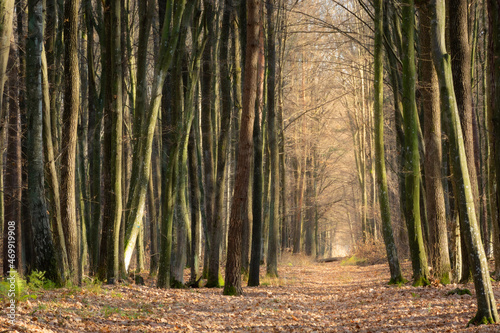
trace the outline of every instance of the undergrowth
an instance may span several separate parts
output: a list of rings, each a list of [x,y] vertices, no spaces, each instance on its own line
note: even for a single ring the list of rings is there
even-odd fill
[[[310,256],[308,256],[304,254],[294,254],[290,252],[283,252],[280,259],[280,263],[283,265],[293,267],[314,265],[315,263],[314,258]]]
[[[357,245],[355,249],[350,253],[348,258],[344,259],[341,263],[341,265],[358,265],[362,266],[367,265],[372,265],[385,263],[387,259],[384,242],[377,240],[368,240],[365,244],[361,243]]]

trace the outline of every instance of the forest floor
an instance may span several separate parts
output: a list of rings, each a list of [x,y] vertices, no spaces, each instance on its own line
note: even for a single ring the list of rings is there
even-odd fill
[[[445,332],[500,332],[500,324],[465,328],[468,321],[475,315],[476,303],[473,285],[462,286],[452,285],[435,285],[428,287],[412,287],[410,283],[400,286],[388,286],[389,274],[387,264],[362,266],[338,262],[316,263],[302,257],[284,256],[279,268],[280,277],[276,279],[261,278],[261,287],[244,287],[244,296],[237,297],[223,296],[221,289],[175,289],[163,290],[155,288],[153,280],[146,280],[146,286],[124,283],[113,286],[89,283],[81,287],[55,289],[39,291],[36,299],[25,300],[20,303],[15,324],[11,326],[6,317],[7,300],[1,298],[0,332],[178,332]],[[472,295],[447,295],[447,292],[458,287],[471,289]],[[496,300],[500,300],[500,283],[494,282]],[[410,265],[407,261],[403,265],[405,276],[410,277]]]

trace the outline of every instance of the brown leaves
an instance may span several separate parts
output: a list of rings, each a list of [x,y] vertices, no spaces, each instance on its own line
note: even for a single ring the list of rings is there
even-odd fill
[[[461,286],[452,285],[415,288],[408,284],[400,287],[386,285],[389,278],[387,265],[364,266],[340,266],[338,262],[321,264],[285,265],[280,266],[280,279],[265,279],[266,286],[245,288],[245,297],[222,297],[220,289],[206,289],[162,290],[154,287],[154,281],[146,281],[146,286],[122,285],[51,290],[45,292],[35,300],[21,304],[16,326],[11,326],[0,312],[0,327],[22,332],[160,332],[168,331],[191,332],[269,332],[276,331],[283,332],[404,332],[408,331],[429,332],[493,332],[500,331],[499,325],[464,328],[476,310],[475,297],[467,295],[446,295],[447,292]],[[493,282],[496,295],[500,299],[499,283]],[[409,264],[405,263],[405,275],[410,276]]]

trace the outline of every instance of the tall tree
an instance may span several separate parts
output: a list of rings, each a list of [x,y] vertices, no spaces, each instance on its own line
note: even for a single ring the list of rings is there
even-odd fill
[[[280,175],[279,162],[278,127],[277,114],[275,104],[276,72],[275,27],[274,29],[275,18],[274,11],[275,1],[269,1],[266,3],[267,15],[267,30],[268,34],[267,38],[268,60],[267,103],[269,124],[268,125],[270,156],[271,180],[272,188],[271,186],[270,205],[269,228],[269,241],[267,259],[267,275],[274,277],[278,277],[278,252],[279,216]]]
[[[22,272],[21,249],[21,209],[22,187],[21,137],[20,118],[20,113],[18,101],[19,89],[18,75],[17,52],[16,43],[12,42],[10,47],[9,68],[10,68],[8,81],[9,91],[9,107],[6,154],[5,169],[4,196],[5,203],[4,214],[4,239],[3,274],[7,275],[10,266],[6,264],[9,260],[8,241],[8,232],[12,222],[14,222],[14,253],[15,255],[13,265],[18,272]]]
[[[380,209],[382,221],[382,230],[390,271],[391,274],[390,283],[400,283],[404,281],[400,266],[396,245],[394,240],[390,214],[390,210],[387,181],[385,162],[384,143],[383,87],[383,33],[383,0],[377,0],[374,2],[375,12],[375,39],[374,62],[374,112],[375,146],[375,166],[378,189]]]
[[[436,73],[432,61],[430,32],[430,12],[427,4],[419,5],[420,16],[420,58],[422,74],[422,92],[424,119],[424,125],[425,155],[424,160],[427,214],[430,232],[430,257],[432,264],[434,276],[444,283],[450,283],[451,264],[448,249],[448,236],[446,222],[446,215],[443,183],[441,171],[442,165],[441,118],[439,106],[439,88]]]
[[[252,224],[252,232],[251,255],[249,270],[248,286],[260,286],[260,267],[262,247],[262,199],[263,179],[262,170],[263,150],[261,126],[261,117],[259,113],[256,113],[254,120],[253,137],[254,146],[253,175],[252,198],[252,215],[253,219]]]
[[[429,272],[422,233],[420,209],[420,163],[418,135],[418,117],[416,107],[415,92],[416,72],[415,67],[414,26],[415,16],[413,0],[405,0],[403,3],[402,16],[402,25],[404,41],[403,64],[403,109],[404,117],[405,153],[405,162],[404,166],[405,174],[405,202],[406,218],[412,263],[414,286],[429,284]]]
[[[207,287],[220,287],[219,278],[220,267],[219,256],[220,242],[218,239],[220,230],[213,232],[215,208],[215,172],[213,128],[212,119],[213,110],[212,101],[214,94],[213,78],[215,74],[213,59],[213,54],[215,54],[215,4],[214,0],[203,0],[206,24],[205,33],[207,37],[207,46],[204,51],[202,59],[201,94],[202,98],[201,103],[201,120],[202,146],[204,169],[204,176],[205,206],[208,234],[207,246],[208,260],[208,266]],[[214,236],[218,238],[213,239]]]
[[[111,175],[111,186],[108,190],[108,202],[110,206],[109,219],[106,224],[103,219],[103,225],[108,225],[108,237],[107,250],[108,256],[107,275],[108,283],[111,283],[115,279],[119,278],[119,266],[120,262],[119,253],[120,230],[122,214],[122,169],[123,144],[122,140],[123,132],[122,128],[123,124],[122,85],[122,69],[121,20],[121,5],[120,0],[107,0],[104,16],[104,29],[107,36],[106,43],[107,53],[106,53],[110,74],[106,81],[105,92],[104,96],[105,128],[109,133],[105,133],[104,149],[109,152],[111,167],[110,171]]]
[[[495,178],[497,184],[500,177],[500,56],[500,43],[498,39],[500,35],[500,19],[497,14],[500,9],[500,1],[496,0],[487,0],[488,16],[488,35],[487,62],[488,66],[487,68],[488,74],[487,85],[488,89],[487,96],[488,101],[487,106],[488,110],[489,124],[492,130],[491,142],[493,153],[493,158]],[[500,200],[500,191],[496,185],[496,198],[492,198],[492,209],[496,208],[492,215],[495,219],[491,222],[496,224],[497,236],[495,240],[496,244],[500,243],[498,236],[500,232]]]
[[[222,28],[220,38],[220,42],[218,59],[220,63],[221,97],[220,130],[218,131],[216,151],[215,176],[214,188],[215,194],[215,201],[211,231],[210,252],[211,269],[218,265],[219,261],[219,254],[224,222],[224,201],[226,186],[227,153],[229,145],[229,135],[232,109],[230,72],[231,60],[229,49],[229,45],[231,29],[231,21],[235,13],[237,2],[230,0],[226,0],[222,20]],[[213,274],[209,273],[212,280],[216,277],[212,269]],[[235,35],[239,31],[233,31]]]
[[[6,72],[9,56],[12,32],[13,28],[14,6],[14,0],[2,0],[0,3],[0,122],[1,120],[0,127],[2,129],[6,120],[6,109],[1,107],[3,103],[4,93],[4,87],[7,76]]]
[[[79,0],[70,0],[65,3],[64,18],[64,42],[65,46],[64,61],[64,74],[65,82],[64,107],[62,115],[62,129],[61,186],[61,219],[64,232],[69,267],[68,279],[75,284],[80,284],[82,273],[78,271],[79,254],[77,222],[76,217],[76,200],[75,196],[76,190],[75,186],[76,154],[77,135],[78,117],[80,105],[80,83],[78,57],[78,18]]]
[[[139,154],[135,154],[134,164],[137,164],[136,169],[138,174],[132,176],[137,178],[135,187],[130,189],[129,194],[131,197],[127,205],[127,209],[131,209],[128,218],[126,236],[125,259],[125,269],[128,270],[139,231],[142,224],[146,199],[146,194],[151,165],[152,146],[155,128],[162,95],[162,88],[176,48],[182,19],[186,4],[186,0],[178,1],[170,1],[166,1],[165,22],[163,28],[160,46],[160,52],[156,66],[151,95],[151,100],[147,108],[140,109],[136,105],[136,112],[145,113],[145,117],[141,123],[140,133],[137,144],[140,145],[138,149]],[[193,6],[196,2],[189,2],[189,6]]]
[[[92,1],[85,1],[85,11],[86,27],[88,36],[87,43],[87,65],[88,100],[87,105],[88,109],[89,121],[88,141],[90,161],[89,166],[90,173],[94,175],[100,175],[101,171],[101,165],[100,161],[101,149],[101,104],[99,104],[96,79],[96,72],[94,60],[94,30],[92,6]],[[99,237],[101,213],[100,209],[101,189],[101,177],[92,177],[90,191],[91,220],[90,224],[88,242],[90,265],[90,271],[95,273],[98,265],[99,245]]]
[[[33,246],[33,269],[46,272],[45,277],[60,284],[60,275],[57,268],[55,252],[45,196],[44,185],[44,166],[42,130],[42,103],[41,56],[43,45],[43,5],[41,0],[28,0],[28,32],[26,44],[26,98],[28,114],[27,139],[29,148],[27,157],[28,167],[28,196],[30,219],[32,230],[32,238],[30,242]]]
[[[226,295],[241,295],[243,291],[241,285],[241,233],[242,219],[244,210],[248,208],[247,202],[248,196],[249,174],[253,148],[253,137],[252,137],[256,96],[257,76],[257,69],[259,49],[260,11],[259,1],[255,0],[248,0],[246,4],[247,6],[247,28],[243,104],[237,160],[237,166],[235,178],[235,188],[233,193],[229,225],[225,283],[223,293]]]
[[[68,254],[66,248],[66,243],[62,224],[61,213],[61,202],[59,180],[59,173],[57,169],[51,121],[52,116],[55,114],[51,112],[51,102],[49,84],[49,74],[46,56],[45,49],[42,49],[41,60],[43,107],[43,122],[44,152],[46,161],[46,175],[49,179],[47,179],[51,212],[50,216],[54,243],[56,250],[57,259],[60,272],[62,278],[66,280],[66,275],[68,271]]]
[[[184,105],[184,110],[189,110],[189,114],[184,115],[185,121],[175,124],[173,136],[174,140],[168,158],[168,165],[163,161],[165,169],[163,173],[166,178],[161,180],[165,185],[162,189],[162,214],[160,262],[157,286],[161,288],[169,288],[171,279],[171,261],[172,237],[173,209],[177,194],[174,187],[176,183],[176,177],[178,173],[179,156],[182,152],[183,159],[187,154],[187,149],[189,132],[193,117],[192,104]],[[187,6],[185,1],[172,8],[167,5],[160,52],[160,60],[164,61],[159,63],[157,70],[166,72],[170,66],[172,59],[168,59],[169,55],[166,52],[173,52],[177,49],[181,28],[187,25],[195,7],[196,3],[195,1],[187,3]],[[193,103],[194,86],[192,81],[197,79],[191,78],[190,85],[185,100],[189,103]],[[163,47],[167,42],[168,39],[173,44],[174,48],[170,49]],[[158,89],[158,94],[161,94],[161,88],[166,77],[163,77],[160,87],[154,86]],[[192,59],[190,63],[192,65],[197,64]],[[169,26],[172,19],[172,27]]]
[[[432,15],[432,34],[433,58],[438,77],[440,90],[441,109],[444,116],[443,120],[447,122],[444,127],[448,130],[448,135],[450,142],[450,152],[453,165],[453,174],[457,189],[457,201],[461,224],[469,255],[476,292],[477,303],[477,312],[470,322],[474,324],[489,323],[496,323],[499,319],[490,279],[488,265],[481,240],[475,211],[473,191],[470,182],[464,143],[453,82],[450,55],[446,53],[445,40],[445,0],[431,0],[430,4]]]
[[[472,104],[471,71],[471,52],[469,42],[468,11],[469,5],[467,0],[451,1],[448,7],[450,22],[449,28],[450,32],[450,46],[451,62],[455,94],[457,102],[465,148],[467,163],[474,201],[474,205],[477,210],[479,219],[480,203],[476,165],[476,158],[474,138],[474,122]],[[470,272],[471,268],[467,259],[467,248],[465,245],[462,249],[463,264],[462,279],[464,282],[470,279]],[[461,232],[462,241],[464,234]]]

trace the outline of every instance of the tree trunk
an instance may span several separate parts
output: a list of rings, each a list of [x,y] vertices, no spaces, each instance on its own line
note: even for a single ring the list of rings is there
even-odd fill
[[[162,223],[160,263],[157,286],[161,288],[166,288],[170,286],[171,278],[176,282],[184,283],[180,276],[179,270],[182,261],[185,266],[185,257],[177,263],[177,270],[179,271],[171,276],[170,268],[172,239],[172,229],[174,209],[174,205],[177,195],[185,195],[185,189],[178,189],[174,188],[179,174],[179,167],[183,168],[187,168],[187,155],[189,136],[194,116],[194,94],[199,76],[200,60],[204,47],[204,43],[200,44],[198,42],[201,31],[201,25],[195,18],[194,23],[194,32],[192,48],[193,52],[188,68],[187,87],[184,98],[184,106],[176,104],[182,100],[182,94],[184,90],[182,86],[179,87],[181,100],[174,95],[175,100],[173,104],[177,121],[173,133],[173,141],[172,148],[168,157],[168,164],[165,170],[166,178],[162,181],[166,184],[165,191],[162,190],[163,199],[162,208]],[[195,3],[191,1],[185,11],[179,26],[181,31],[178,39],[181,54],[183,54],[185,45],[185,38],[187,34],[187,27],[190,22]],[[185,244],[189,217],[187,211],[184,211],[183,229],[178,235],[184,239],[177,239],[178,243]],[[186,245],[181,248],[178,248],[178,252],[185,253]],[[181,204],[186,208],[186,203],[181,200]],[[174,284],[174,286],[179,286],[179,284]],[[184,110],[182,113],[182,106]]]
[[[262,204],[263,177],[262,172],[263,168],[262,161],[263,160],[262,147],[261,118],[261,114],[256,114],[254,120],[253,136],[254,146],[253,176],[252,199],[252,217],[253,215],[252,231],[251,256],[249,270],[248,286],[260,286],[260,267],[262,248]]]
[[[87,35],[87,69],[88,77],[87,81],[88,85],[88,101],[87,105],[88,109],[89,125],[88,139],[89,153],[89,170],[92,175],[100,175],[101,130],[101,109],[98,98],[94,60],[94,30],[92,20],[92,10],[91,1],[85,2],[85,12]],[[91,179],[90,192],[90,206],[91,214],[89,236],[89,246],[90,272],[95,273],[98,265],[99,243],[99,228],[101,216],[100,208],[101,188],[101,177],[95,176]]]
[[[214,148],[213,135],[214,129],[212,125],[212,100],[214,96],[213,87],[213,77],[215,74],[214,66],[212,62],[215,51],[213,47],[214,23],[215,16],[214,9],[215,4],[213,0],[204,0],[205,21],[207,21],[205,33],[207,37],[207,46],[204,51],[202,58],[201,94],[202,98],[201,105],[201,120],[202,142],[204,173],[205,208],[208,231],[208,266],[207,287],[220,287],[219,278],[220,264],[219,259],[220,237],[221,230],[213,230],[213,226],[215,222],[215,183]],[[215,235],[218,239],[212,239]]]
[[[44,164],[42,130],[42,103],[41,56],[43,44],[43,21],[42,16],[43,5],[41,1],[35,0],[28,0],[28,28],[26,60],[26,90],[28,117],[28,154],[27,158],[28,166],[28,196],[29,208],[32,231],[32,239],[28,240],[33,246],[33,269],[45,271],[45,277],[59,284],[61,280],[57,267],[55,252],[48,214],[48,209],[45,198],[44,187]]]
[[[382,230],[390,271],[391,275],[389,283],[397,284],[404,281],[401,270],[396,246],[394,240],[391,222],[386,170],[385,164],[384,141],[383,91],[383,47],[382,43],[383,33],[383,0],[375,0],[375,29],[374,78],[374,105],[375,155],[375,163],[376,179],[378,187],[380,209],[382,221]]]
[[[476,159],[474,146],[473,123],[472,92],[471,83],[471,51],[469,43],[468,12],[468,0],[456,0],[449,3],[448,7],[450,22],[449,26],[450,46],[450,51],[454,88],[463,136],[470,180],[474,197],[474,205],[479,210],[479,200],[478,181],[476,169]]]
[[[247,8],[247,32],[243,102],[238,155],[237,160],[237,166],[235,178],[235,188],[232,200],[229,229],[229,236],[227,254],[226,271],[224,291],[224,295],[241,295],[243,291],[241,285],[241,237],[242,213],[247,207],[249,175],[253,148],[253,142],[252,137],[254,117],[257,80],[257,69],[259,50],[260,10],[259,1],[255,0],[250,0],[246,2]]]
[[[7,121],[7,109],[2,107],[4,100],[4,87],[7,76],[6,72],[8,61],[13,27],[14,7],[14,0],[1,0],[0,3],[0,129],[3,129]]]
[[[476,218],[473,192],[469,178],[469,174],[457,103],[454,92],[450,56],[446,53],[445,42],[445,3],[441,0],[431,0],[432,24],[433,57],[439,80],[441,104],[442,111],[449,131],[448,136],[450,140],[450,148],[453,164],[453,173],[457,187],[460,221],[465,238],[472,266],[477,302],[477,313],[470,323],[477,324],[498,322],[499,318],[490,279],[488,265],[480,237],[480,233]]]
[[[120,230],[122,211],[122,126],[123,119],[122,98],[121,38],[121,8],[119,0],[108,0],[104,15],[106,38],[106,52],[103,56],[105,63],[108,68],[108,76],[105,80],[104,108],[105,112],[104,119],[104,156],[110,156],[107,167],[103,165],[103,169],[110,179],[104,179],[105,184],[104,193],[106,206],[103,217],[103,239],[105,228],[107,235],[106,245],[106,249],[100,249],[107,252],[106,274],[108,282],[112,284],[119,276],[119,252]]]
[[[47,61],[45,55],[45,50],[42,48],[41,60],[42,80],[43,110],[43,125],[44,147],[44,152],[46,155],[46,174],[49,178],[48,180],[50,195],[50,205],[52,213],[51,220],[51,224],[53,232],[53,237],[59,270],[64,283],[66,278],[66,274],[68,271],[68,254],[66,248],[66,243],[63,230],[61,215],[61,208],[59,180],[54,149],[51,122],[52,115],[50,107],[49,82]]]
[[[166,21],[162,33],[160,53],[155,71],[153,84],[151,92],[151,100],[147,110],[135,108],[137,113],[145,112],[146,116],[141,126],[141,133],[138,144],[140,145],[139,150],[140,154],[136,155],[134,160],[140,167],[136,166],[137,174],[137,185],[129,191],[129,195],[133,196],[129,201],[131,210],[128,218],[126,234],[125,261],[125,269],[128,270],[138,233],[141,225],[144,212],[148,179],[151,166],[151,159],[153,138],[159,111],[162,93],[162,88],[178,42],[179,32],[186,5],[186,0],[173,2],[168,1],[165,15]],[[194,6],[195,2],[189,2],[188,6]]]
[[[159,257],[158,234],[158,220],[161,216],[157,212],[154,189],[153,172],[151,172],[148,187],[148,204],[149,208],[150,234],[150,276],[156,276],[158,269]],[[162,185],[159,182],[157,185],[158,186]]]
[[[9,107],[6,155],[5,165],[4,194],[5,205],[4,212],[3,266],[3,276],[7,275],[11,266],[6,263],[12,264],[13,268],[20,273],[22,273],[21,242],[21,210],[22,186],[21,136],[20,113],[18,101],[19,91],[19,86],[17,58],[17,49],[15,43],[11,43],[10,50],[9,64],[10,70],[8,79],[9,93],[9,99],[8,103]],[[9,227],[14,225],[14,256],[13,261],[9,262],[8,235]]]
[[[201,202],[201,196],[199,184],[198,170],[196,132],[197,130],[193,128],[190,133],[188,149],[189,157],[189,181],[190,189],[189,187],[191,210],[191,256],[190,260],[191,274],[189,285],[196,287],[198,286],[198,280],[200,276],[200,259],[199,255],[201,248],[201,212],[200,208]],[[199,118],[195,115],[195,127]]]
[[[183,273],[186,262],[186,225],[184,220],[185,216],[183,207],[185,203],[183,199],[186,190],[183,178],[186,177],[184,170],[186,166],[184,159],[184,152],[180,146],[182,138],[182,134],[181,129],[185,120],[184,115],[188,110],[184,110],[184,86],[189,84],[183,78],[183,74],[187,69],[184,63],[183,59],[188,56],[185,47],[185,43],[187,35],[186,29],[182,26],[179,42],[171,72],[173,88],[172,95],[172,118],[173,136],[172,144],[174,152],[174,159],[170,162],[178,164],[174,169],[173,178],[168,180],[172,185],[174,193],[172,202],[173,206],[167,206],[166,214],[174,216],[172,228],[175,232],[175,243],[172,239],[172,243],[176,246],[173,249],[171,273],[171,286],[175,288],[184,288],[184,282]]]
[[[428,6],[423,5],[419,7],[420,13],[420,33],[422,80],[422,92],[424,119],[425,156],[424,160],[426,195],[427,208],[430,231],[430,255],[434,276],[439,279],[441,283],[446,284],[451,282],[451,267],[449,254],[444,195],[443,182],[441,171],[442,163],[441,120],[439,105],[439,100],[437,75],[432,62],[430,31],[430,15]]]
[[[272,187],[271,189],[269,227],[269,241],[267,261],[267,275],[273,277],[278,277],[279,224],[280,218],[279,214],[280,176],[279,154],[278,135],[278,127],[277,114],[275,106],[276,59],[274,25],[275,17],[273,9],[276,1],[270,1],[266,3],[267,13],[267,29],[268,35],[267,39],[268,59],[267,105],[269,122],[268,126],[270,153],[271,181]]]
[[[76,190],[75,183],[77,131],[80,102],[80,83],[78,59],[78,42],[77,38],[78,28],[78,16],[79,0],[72,0],[65,3],[64,18],[64,43],[65,47],[64,60],[64,74],[65,82],[64,105],[62,117],[62,132],[61,151],[62,155],[61,160],[61,220],[64,232],[66,249],[68,258],[68,267],[69,271],[65,272],[69,281],[76,285],[81,285],[81,272],[79,272],[79,260],[78,233],[76,215]]]
[[[429,273],[422,233],[420,210],[420,162],[418,136],[418,118],[415,100],[415,82],[416,78],[415,63],[414,32],[414,17],[415,17],[413,0],[407,0],[403,2],[402,17],[403,25],[402,25],[405,42],[403,64],[403,103],[404,123],[405,145],[405,162],[404,166],[405,174],[405,182],[406,220],[410,245],[410,249],[412,262],[414,286],[429,285]]]

